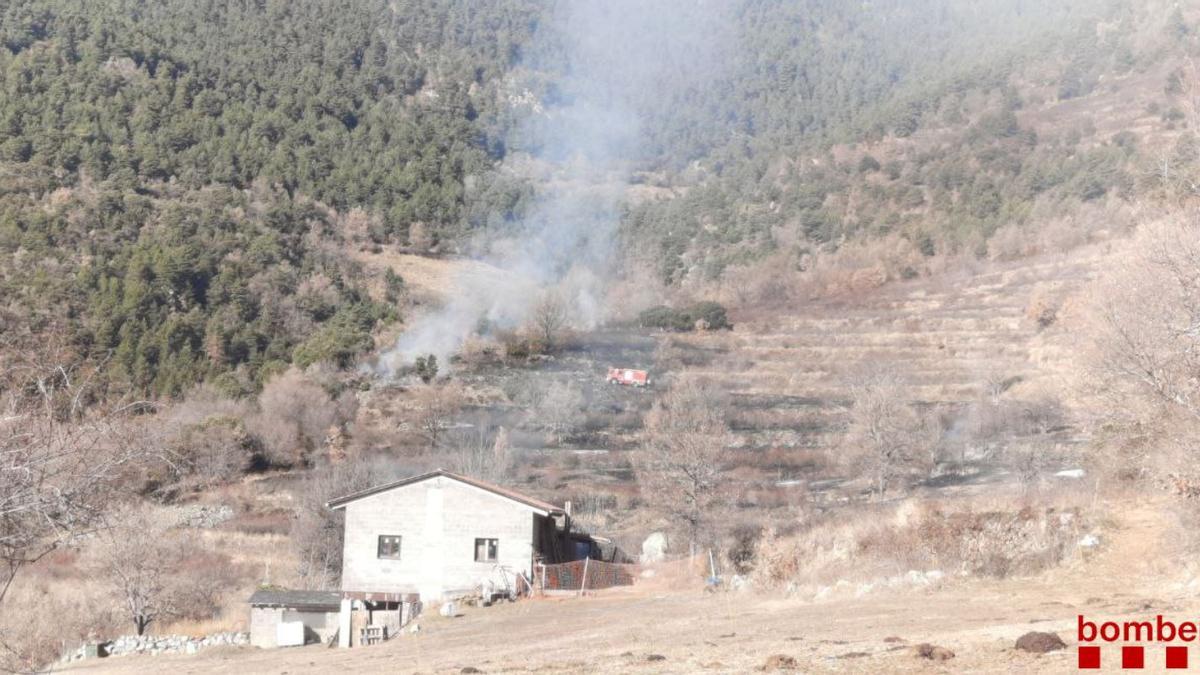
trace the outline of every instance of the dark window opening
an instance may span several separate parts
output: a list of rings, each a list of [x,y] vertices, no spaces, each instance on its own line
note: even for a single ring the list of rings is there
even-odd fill
[[[496,562],[498,558],[498,539],[475,538],[475,562]]]
[[[379,535],[378,540],[377,557],[383,559],[399,559],[401,551],[401,536],[397,535]]]

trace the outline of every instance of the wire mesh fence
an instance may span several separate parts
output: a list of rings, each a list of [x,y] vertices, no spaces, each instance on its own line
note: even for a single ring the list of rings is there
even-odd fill
[[[632,585],[637,577],[641,567],[635,564],[619,564],[590,559],[550,565],[537,565],[534,586],[539,591],[585,591]]]

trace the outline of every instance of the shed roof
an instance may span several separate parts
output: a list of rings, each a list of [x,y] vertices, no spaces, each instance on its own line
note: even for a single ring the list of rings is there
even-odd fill
[[[260,589],[255,591],[249,599],[251,605],[335,610],[340,608],[341,593],[337,591],[316,591],[273,589]]]
[[[507,488],[474,478],[460,475],[441,469],[373,487],[334,499],[326,503],[327,507],[334,509],[340,508],[353,501],[391,490],[422,482],[433,478],[444,477],[464,483],[525,505],[546,515],[566,513],[562,508]]]

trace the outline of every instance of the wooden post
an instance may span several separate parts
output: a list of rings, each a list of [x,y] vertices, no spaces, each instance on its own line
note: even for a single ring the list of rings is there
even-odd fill
[[[582,596],[586,590],[588,569],[590,557],[585,558],[585,563],[583,573],[583,577],[581,583],[581,587],[579,595]]]

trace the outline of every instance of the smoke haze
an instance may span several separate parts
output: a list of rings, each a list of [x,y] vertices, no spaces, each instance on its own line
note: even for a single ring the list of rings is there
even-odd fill
[[[552,26],[541,30],[519,70],[535,80],[540,73],[559,72],[554,100],[538,102],[522,131],[528,147],[509,156],[501,170],[533,179],[537,192],[535,207],[518,227],[483,243],[481,259],[502,273],[459,280],[460,293],[436,311],[419,318],[381,359],[381,370],[390,375],[423,354],[435,354],[444,363],[480,325],[509,329],[522,325],[543,293],[555,292],[568,304],[572,326],[591,329],[605,319],[604,291],[618,265],[614,258],[620,210],[635,162],[646,158],[641,142],[639,119],[648,114],[668,114],[672,101],[716,67],[720,32],[716,6],[701,2],[620,2],[574,2],[561,5]],[[517,95],[524,84],[514,82]]]

